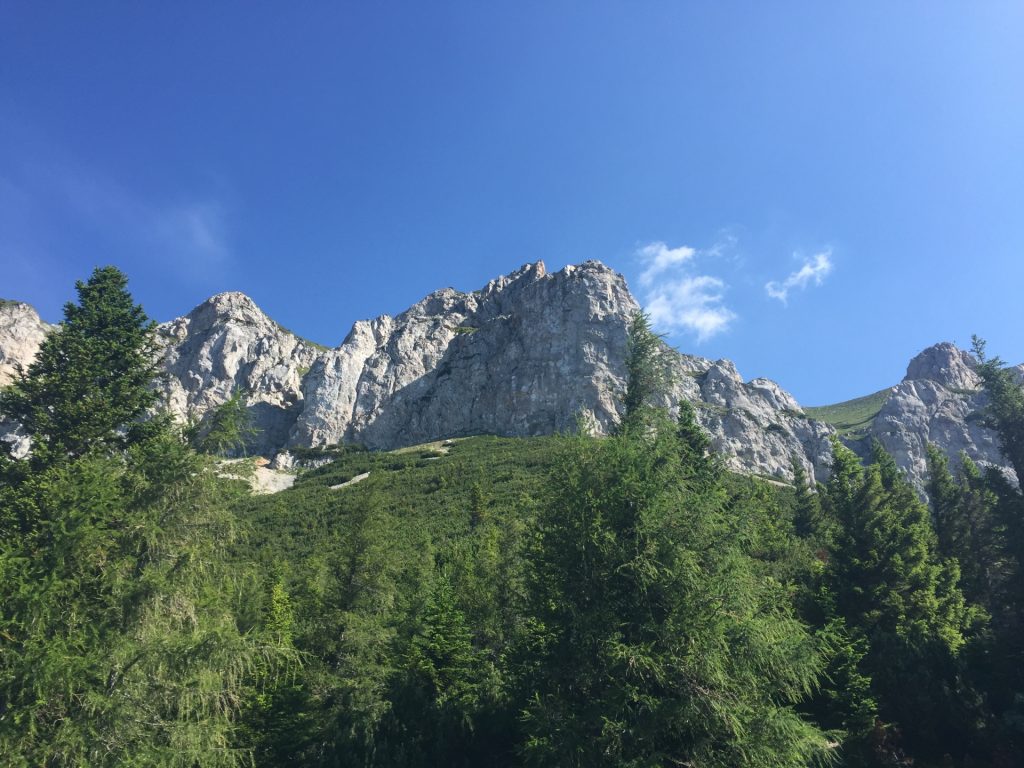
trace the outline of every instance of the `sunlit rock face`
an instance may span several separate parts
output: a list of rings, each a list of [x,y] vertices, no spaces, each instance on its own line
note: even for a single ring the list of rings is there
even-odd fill
[[[244,293],[219,293],[185,315],[159,326],[165,375],[158,384],[171,411],[182,420],[201,421],[236,392],[241,392],[255,431],[245,451],[271,456],[295,447],[315,447],[351,441],[382,450],[450,437],[487,433],[510,436],[547,435],[580,427],[605,434],[618,422],[625,385],[628,325],[638,305],[622,276],[599,262],[590,261],[549,274],[542,262],[528,264],[474,292],[439,289],[397,316],[357,321],[340,345],[329,349],[305,340],[276,324]],[[671,351],[669,408],[684,399],[692,403],[714,446],[733,470],[788,481],[794,459],[820,481],[827,476],[833,427],[808,417],[790,393],[763,377],[745,381],[729,360],[715,361]],[[985,464],[1004,465],[994,435],[981,425],[976,412],[983,402],[972,356],[945,342],[923,351],[910,362],[905,380],[893,389],[855,448],[865,454],[871,438],[881,441],[920,488],[924,481],[926,444],[933,442],[955,459],[960,451]],[[50,327],[27,304],[0,303],[0,387],[9,382],[19,364],[28,365]],[[9,421],[0,436],[26,450],[27,441]]]
[[[471,293],[440,289],[397,316],[356,322],[343,342],[335,349],[319,349],[273,324],[246,296],[222,293],[185,316],[160,327],[167,345],[167,393],[172,409],[182,417],[200,418],[237,389],[244,391],[261,438],[250,448],[269,454],[289,448],[351,442],[384,449],[449,437],[485,433],[515,436],[541,435],[576,429],[579,424],[604,434],[618,421],[624,385],[628,322],[638,306],[621,275],[593,260],[549,274],[542,263],[529,264]],[[760,378],[744,383],[731,363],[673,353],[673,389],[669,406],[684,398],[696,403],[698,417],[733,469],[788,479],[793,457],[820,477],[827,471],[829,426],[807,419],[794,399],[775,383]]]
[[[0,300],[0,388],[9,385],[16,375],[20,367],[28,367],[34,359],[41,343],[52,328],[49,324],[43,322],[34,308],[27,304],[13,301]]]
[[[167,375],[160,383],[170,410],[182,420],[199,420],[238,391],[242,391],[255,431],[246,447],[249,453],[272,454],[284,444],[302,409],[302,380],[321,351],[316,346],[299,338],[267,317],[247,295],[234,292],[217,294],[198,306],[185,316],[161,325],[158,332],[165,349],[164,365]]]
[[[877,440],[892,455],[918,488],[924,488],[927,474],[926,447],[931,442],[946,453],[954,467],[959,464],[961,452],[981,465],[1002,467],[1008,475],[1014,476],[1001,453],[996,435],[983,425],[979,415],[987,399],[981,391],[981,380],[974,370],[975,362],[971,355],[947,341],[927,348],[912,359],[902,382],[894,387],[878,415],[873,419],[868,430],[868,439],[858,446],[863,453],[867,452],[869,439]]]
[[[20,370],[27,369],[36,356],[39,346],[53,327],[41,320],[36,310],[29,305],[20,302],[0,300],[0,388],[7,386],[12,382]],[[28,454],[30,443],[20,426],[0,414],[0,441],[8,444],[13,455],[20,458]]]

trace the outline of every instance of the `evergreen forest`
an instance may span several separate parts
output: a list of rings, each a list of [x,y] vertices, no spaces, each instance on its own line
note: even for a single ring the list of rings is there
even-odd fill
[[[125,274],[106,266],[83,281],[34,361],[0,396],[0,412],[20,423],[33,442],[25,459],[0,451],[0,764],[7,766],[397,766],[654,766],[793,768],[806,766],[1003,768],[1024,765],[1024,496],[1017,485],[995,471],[930,450],[927,504],[878,445],[866,461],[836,440],[829,482],[817,486],[795,459],[792,486],[728,472],[687,407],[668,413],[663,345],[642,313],[633,317],[621,422],[606,438],[578,433],[538,438],[470,437],[388,453],[344,445],[303,452],[307,466],[290,490],[259,497],[221,463],[247,436],[243,393],[236,393],[203,424],[178,425],[166,413],[152,384],[160,375],[156,326],[131,296]],[[1019,477],[1024,477],[1024,389],[978,339],[974,348],[989,404],[983,414]]]

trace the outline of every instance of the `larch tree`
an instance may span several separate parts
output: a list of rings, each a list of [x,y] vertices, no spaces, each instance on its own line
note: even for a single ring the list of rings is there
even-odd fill
[[[531,679],[534,689],[525,716],[527,762],[538,765],[601,766],[701,765],[706,766],[806,766],[830,754],[826,737],[797,713],[794,707],[815,687],[820,664],[814,640],[792,614],[781,584],[762,578],[738,543],[725,511],[726,496],[716,482],[692,482],[710,475],[694,463],[713,461],[681,437],[697,429],[684,410],[682,425],[657,408],[647,409],[642,429],[631,429],[630,417],[658,393],[640,382],[629,389],[636,396],[626,414],[626,428],[604,441],[583,435],[565,439],[564,454],[539,517],[539,539],[534,557],[533,611],[537,629],[537,668]],[[633,323],[631,343],[634,354],[653,354],[656,340],[642,321]],[[654,363],[643,357],[631,360],[630,375],[647,376]]]

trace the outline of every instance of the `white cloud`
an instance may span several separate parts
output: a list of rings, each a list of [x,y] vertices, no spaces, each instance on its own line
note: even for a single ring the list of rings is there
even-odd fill
[[[667,332],[682,331],[693,333],[699,343],[727,330],[737,315],[725,305],[723,296],[728,287],[720,278],[705,274],[697,274],[694,265],[698,259],[718,257],[734,245],[734,238],[729,241],[717,243],[709,249],[698,249],[688,246],[669,247],[665,242],[657,241],[637,248],[635,255],[643,269],[639,277],[642,303],[655,326]]]
[[[639,281],[642,286],[648,286],[652,284],[655,277],[692,259],[696,253],[696,249],[686,246],[682,246],[675,248],[669,248],[664,242],[656,241],[638,249],[636,254],[646,266],[640,276]]]
[[[727,287],[721,279],[706,275],[696,275],[663,282],[646,294],[645,306],[654,325],[669,330],[684,330],[695,333],[699,342],[725,331],[737,316],[723,304],[723,292]]]
[[[787,303],[789,292],[794,289],[803,289],[813,282],[814,286],[820,286],[833,267],[831,260],[831,251],[826,251],[816,255],[805,262],[800,269],[792,273],[782,282],[770,281],[765,285],[765,290],[769,297],[780,300],[783,304]]]

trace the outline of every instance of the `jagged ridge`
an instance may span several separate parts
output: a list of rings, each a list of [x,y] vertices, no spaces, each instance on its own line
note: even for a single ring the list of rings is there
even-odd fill
[[[448,288],[434,292],[401,314],[356,322],[341,344],[330,350],[297,337],[272,320],[244,293],[219,293],[183,316],[160,326],[168,376],[163,384],[170,409],[181,418],[200,418],[241,388],[258,432],[248,449],[288,463],[287,449],[351,442],[387,449],[450,437],[486,433],[510,436],[541,435],[574,428],[579,419],[601,433],[617,421],[624,378],[628,321],[638,306],[623,277],[601,263],[593,260],[549,274],[541,261],[494,280],[478,291],[464,293]],[[790,394],[766,378],[744,382],[731,362],[677,354],[670,407],[683,398],[695,404],[700,421],[732,469],[788,480],[793,456],[820,480],[826,476],[834,426],[805,412]],[[890,391],[877,415],[849,439],[861,451],[871,438],[880,440],[919,485],[923,477],[925,443],[932,440],[952,455],[962,450],[983,463],[1002,464],[994,436],[969,416],[982,404],[970,356],[947,343],[927,349],[911,361],[905,380]],[[30,360],[49,327],[25,304],[0,304],[0,367]]]

